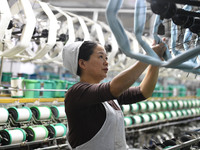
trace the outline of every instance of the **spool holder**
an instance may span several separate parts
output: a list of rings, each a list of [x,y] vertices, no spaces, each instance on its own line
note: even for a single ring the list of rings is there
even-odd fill
[[[54,124],[61,123],[65,124],[67,123],[67,119],[65,118],[56,118],[52,112],[51,118],[47,119],[43,119],[39,120],[36,118],[34,114],[33,114],[31,119],[28,121],[15,121],[15,120],[11,114],[9,114],[8,121],[5,123],[0,123],[0,130],[5,129],[10,129],[14,127],[26,128],[26,127],[30,126],[39,125],[43,125]]]
[[[33,121],[33,124],[38,125],[43,125],[52,124],[52,122],[51,118],[47,120],[47,119],[38,120],[33,113],[32,117]]]
[[[58,119],[52,114],[50,119],[43,119],[39,120],[35,117],[34,113],[32,116],[33,120],[33,124],[37,124],[38,126],[38,124],[43,125],[53,124],[57,123],[61,123],[66,124],[67,121],[66,118],[60,118]]]
[[[52,115],[50,119],[51,120],[37,120],[33,114],[32,117],[30,121],[24,121],[16,122],[12,116],[12,115],[9,114],[9,116],[7,126],[4,125],[6,124],[1,124],[5,126],[1,129],[0,127],[0,130],[5,129],[15,129],[13,128],[19,127],[23,129],[28,128],[26,127],[31,126],[33,127],[37,125],[42,125],[46,126],[50,124],[55,125],[58,123],[61,123],[56,121],[54,116]],[[45,144],[49,143],[49,145],[53,145],[51,144],[54,143],[54,147],[58,147],[60,146],[56,144],[63,144],[63,147],[66,146],[66,148],[69,148],[68,144],[66,144],[66,136],[62,136],[64,137],[51,138],[49,137],[43,140],[33,141],[25,141],[21,143],[17,144],[8,145],[0,146],[0,149],[6,149],[20,147],[27,147],[25,146],[31,147],[31,145],[40,144]],[[66,121],[65,119],[64,123],[62,123],[66,125]],[[57,120],[60,121],[60,120],[61,119]],[[2,138],[1,135],[0,138]]]
[[[6,142],[7,143],[10,139],[11,141],[10,137],[8,138],[3,138],[1,135],[1,140],[2,138],[4,142],[0,143],[2,144]],[[8,135],[8,133],[4,131],[3,134],[6,135],[4,134]]]
[[[0,130],[7,129],[7,128],[11,128],[9,120],[9,115],[8,118],[7,122],[1,123],[0,124]]]
[[[196,121],[200,121],[200,115],[196,115],[192,116],[187,116],[179,118],[175,118],[162,120],[157,120],[159,121],[145,123],[134,125],[127,127],[126,128],[126,133],[132,133],[143,132],[147,132],[151,130],[155,130],[159,129],[163,127],[178,125],[183,124],[188,124],[190,122]]]
[[[52,115],[54,119],[56,122],[66,124],[67,123],[67,119],[65,118],[57,118],[53,115]]]
[[[59,137],[53,138],[47,137],[47,138],[43,140],[33,141],[25,141],[21,143],[9,145],[7,145],[1,146],[0,144],[0,149],[6,149],[20,147],[27,147],[25,146],[31,147],[31,145],[39,144],[42,145],[40,144],[45,144],[49,143],[49,145],[52,145],[53,142],[55,144],[53,144],[56,148],[56,146],[59,147],[57,144],[63,144],[63,142],[65,146],[69,148],[68,145],[67,143],[66,145],[66,136],[62,136],[64,137]],[[10,114],[9,118],[14,120],[9,120],[9,122],[12,121],[18,125],[18,128],[20,125],[20,128],[24,129],[28,127],[28,123],[30,123],[30,122],[32,119],[28,122],[28,121],[20,122],[20,123],[15,121]],[[5,128],[9,130],[11,129],[15,129],[17,127],[7,127]],[[56,125],[57,123],[56,121],[55,123],[51,123],[52,125]],[[35,125],[29,125],[33,127],[37,125],[38,125],[38,123]],[[2,137],[0,134],[0,139],[2,139]],[[47,127],[47,125],[48,125],[50,124],[46,124]],[[24,126],[21,125],[25,124],[24,125]],[[44,124],[41,125],[45,125],[45,124]],[[34,115],[33,116],[34,118]]]
[[[34,141],[27,142],[27,141],[17,144],[8,145],[0,146],[0,149],[6,149],[17,148],[24,147],[31,148],[33,145],[33,147],[37,144],[41,145],[46,144],[51,142],[52,143],[59,143],[59,146],[58,144],[54,144],[54,146],[49,147],[52,148],[56,147],[54,148],[58,147],[57,148],[63,147],[64,149],[64,147],[68,148],[65,150],[70,150],[69,144],[66,143],[66,137],[57,137],[59,138],[54,138],[42,140]]]
[[[24,128],[30,126],[34,124],[33,121],[32,117],[31,120],[27,121],[18,121],[20,122],[16,121],[15,120],[11,114],[9,114],[9,118],[8,121],[9,119],[9,124],[13,127],[17,127]]]
[[[51,115],[51,118],[47,120],[38,120],[35,116],[34,114],[33,114],[31,119],[28,121],[15,121],[15,120],[11,114],[9,114],[8,122],[10,123],[7,123],[11,125],[9,126],[16,127],[25,128],[29,126],[40,125],[44,125],[56,123],[60,123],[61,122],[57,122]]]
[[[51,117],[52,117],[52,119],[55,122],[66,124],[67,123],[67,118],[62,118],[60,117],[60,118],[56,118],[56,116],[54,115],[54,113],[52,112],[52,116]],[[51,110],[52,111],[52,110]]]
[[[59,118],[57,119],[52,113],[51,118],[47,119],[43,119],[39,120],[36,118],[34,114],[32,116],[33,124],[38,125],[38,124],[41,125],[45,125],[54,124],[61,123],[66,124],[67,123],[67,119],[65,118]]]
[[[53,137],[55,133],[54,129],[53,131],[54,128],[53,127],[49,125],[50,126],[46,126],[47,129],[49,133],[49,137],[52,138],[53,138]]]
[[[11,128],[9,121],[9,117],[8,119],[8,122],[4,123],[0,123],[0,130]]]

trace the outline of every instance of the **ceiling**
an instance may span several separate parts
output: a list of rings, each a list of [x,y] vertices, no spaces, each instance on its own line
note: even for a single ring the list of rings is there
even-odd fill
[[[106,6],[108,2],[108,0],[42,0],[43,2],[47,2],[55,6],[57,6],[67,8],[88,8],[86,9],[91,8],[106,8]],[[125,0],[123,3],[122,7],[123,9],[127,9],[134,8],[134,6],[135,0]]]
[[[54,6],[56,6],[62,8],[62,10],[74,13],[78,15],[87,17],[94,20],[94,18],[100,21],[107,23],[106,19],[105,14],[106,7],[109,1],[110,0],[42,0],[40,1],[46,2]],[[133,32],[133,25],[134,9],[135,1],[137,0],[124,0],[122,4],[122,6],[118,14],[118,16],[123,24],[124,28],[129,31],[132,32]],[[148,23],[147,23],[145,31],[148,32],[148,30],[150,30]],[[150,9],[149,14],[153,14]],[[148,7],[149,3],[147,3],[147,8],[150,8]],[[149,20],[149,22],[151,22],[151,18],[147,20]],[[97,16],[97,17],[95,16],[96,14]]]

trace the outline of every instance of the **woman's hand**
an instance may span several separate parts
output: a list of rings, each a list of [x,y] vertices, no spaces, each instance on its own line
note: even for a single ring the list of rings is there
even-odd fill
[[[163,60],[163,56],[165,51],[166,51],[166,48],[165,43],[163,43],[164,42],[165,42],[165,37],[164,39],[163,37],[163,42],[160,43],[161,44],[156,44],[156,42],[154,39],[152,46],[152,48],[159,57]]]

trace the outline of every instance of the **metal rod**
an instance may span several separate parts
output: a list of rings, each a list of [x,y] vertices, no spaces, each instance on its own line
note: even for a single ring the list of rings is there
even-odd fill
[[[153,94],[154,93],[174,93],[172,91],[164,90],[154,90]]]
[[[177,150],[181,148],[183,148],[187,146],[191,146],[191,145],[196,143],[200,141],[200,138],[196,138],[198,139],[193,139],[185,142],[178,145],[172,146],[170,148],[164,149],[167,150]]]
[[[55,145],[47,147],[35,149],[38,150],[46,150],[58,148],[69,147],[69,144],[63,144],[59,145]]]
[[[10,89],[0,89],[0,91],[67,91],[67,89],[20,89],[7,87]],[[163,90],[155,90],[154,93],[172,93],[172,91],[165,90],[161,91]]]
[[[11,89],[0,89],[0,91],[67,91],[67,89],[21,89],[11,88],[13,89],[9,88]],[[170,91],[153,91],[156,93],[173,93]],[[182,93],[184,93],[183,91]]]
[[[64,92],[68,90],[66,89],[20,89],[14,88],[10,88],[8,89],[0,89],[0,91],[64,91]]]
[[[65,11],[74,12],[106,12],[106,9],[102,8],[90,8],[92,9],[84,8],[61,8]],[[121,9],[120,8],[119,13],[129,13],[133,14],[134,13],[134,9]],[[151,13],[152,11],[149,9],[147,9],[147,13]]]
[[[56,138],[52,138],[44,140],[33,141],[20,143],[16,144],[1,146],[0,145],[0,150],[3,149],[3,150],[8,149],[19,147],[23,147],[30,146],[36,144],[41,144],[46,142],[49,141],[55,140],[64,139],[63,137],[60,137]],[[68,145],[67,143],[66,146]]]

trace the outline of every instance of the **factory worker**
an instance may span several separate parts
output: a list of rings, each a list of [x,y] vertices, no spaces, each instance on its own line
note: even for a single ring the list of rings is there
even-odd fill
[[[121,72],[110,81],[106,83],[101,83],[102,80],[107,77],[108,69],[108,64],[106,51],[103,46],[98,43],[91,41],[78,41],[65,46],[63,50],[63,64],[71,73],[80,77],[80,81],[74,85],[67,91],[65,99],[65,110],[68,122],[68,129],[69,131],[67,137],[72,149],[79,150],[125,150],[126,148],[125,130],[124,123],[124,118],[122,110],[120,109],[120,105],[125,104],[130,104],[145,100],[152,95],[154,89],[158,79],[159,67],[146,64],[142,62],[137,62],[125,70]],[[166,49],[163,43],[157,44],[153,43],[152,48],[157,54],[162,59],[164,53]],[[146,74],[141,83],[138,87],[132,87],[133,84],[146,69],[148,69]]]

